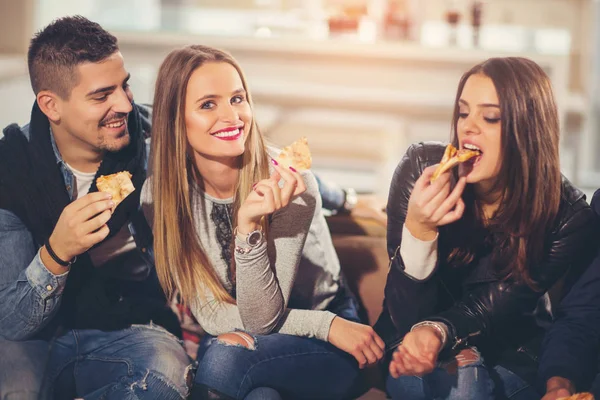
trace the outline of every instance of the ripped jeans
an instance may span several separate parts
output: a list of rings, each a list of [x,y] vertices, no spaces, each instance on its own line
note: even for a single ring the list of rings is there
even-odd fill
[[[237,344],[230,344],[209,335],[204,336],[198,352],[198,367],[191,399],[202,398],[260,400],[303,399],[325,399],[330,400],[350,398],[359,370],[356,360],[350,355],[328,343],[317,339],[276,333],[252,336],[244,332],[237,332],[233,334],[242,340]],[[336,314],[345,319],[359,322],[356,300],[351,296],[339,295],[332,303],[329,309]],[[207,390],[215,394],[214,398],[202,393]]]
[[[51,346],[51,355],[48,361],[48,342],[39,340],[17,342],[0,339],[0,399],[63,399],[81,397],[87,399],[185,399],[188,393],[193,371],[190,360],[178,339],[163,328],[153,324],[135,325],[127,329],[107,332],[95,330],[72,330],[57,338]]]
[[[422,377],[412,376],[402,376],[398,378],[388,377],[386,383],[387,392],[393,399],[412,400],[435,400],[439,399],[452,400],[490,400],[494,399],[527,400],[539,400],[541,396],[527,383],[518,376],[502,366],[488,367],[484,364],[484,360],[476,349],[466,349],[471,352],[468,360],[465,360],[464,351],[453,360],[445,363],[440,363],[434,371]]]

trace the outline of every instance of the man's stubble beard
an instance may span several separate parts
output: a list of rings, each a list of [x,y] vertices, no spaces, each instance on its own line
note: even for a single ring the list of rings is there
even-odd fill
[[[125,134],[115,139],[111,139],[108,142],[104,136],[99,137],[99,141],[98,148],[104,151],[109,152],[117,152],[122,150],[129,145],[131,141],[131,137],[129,133],[128,128]]]

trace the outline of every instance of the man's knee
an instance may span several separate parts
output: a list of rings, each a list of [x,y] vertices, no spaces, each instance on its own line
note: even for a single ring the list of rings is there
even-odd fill
[[[171,389],[177,392],[182,398],[186,397],[193,381],[193,364],[179,340],[160,327],[149,325],[142,328],[141,335],[137,337],[136,344],[130,347],[127,354],[123,354],[124,358],[132,360],[133,375],[130,381],[130,389],[136,392],[144,392],[149,387],[158,386],[158,391]]]
[[[154,371],[156,368],[144,371],[136,371],[129,381],[125,384],[126,388],[126,392],[135,394],[136,398],[161,399],[186,399],[193,382],[193,371],[191,365],[184,369],[180,377],[167,377],[162,373]]]
[[[132,384],[142,390],[149,380],[151,385],[166,386],[175,390],[185,399],[193,382],[193,374],[194,370],[192,362],[183,348],[176,345],[168,345],[166,346],[156,346],[156,351],[153,357],[149,357],[149,360],[153,360],[145,365],[141,365],[137,375],[143,374],[143,379]]]

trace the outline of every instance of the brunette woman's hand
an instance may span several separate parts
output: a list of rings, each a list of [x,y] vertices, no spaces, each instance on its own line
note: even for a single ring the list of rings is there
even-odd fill
[[[283,168],[277,164],[275,160],[272,160],[274,165],[275,170],[271,177],[260,181],[255,184],[253,190],[240,207],[237,222],[238,232],[242,234],[247,234],[256,229],[262,217],[273,213],[278,210],[287,206],[294,197],[304,192],[306,188],[304,181],[299,173],[291,168]],[[283,178],[284,184],[282,188],[279,187],[279,181]]]
[[[328,340],[331,344],[355,357],[361,369],[368,365],[373,365],[383,357],[385,348],[384,342],[375,332],[371,326],[349,321],[338,316],[333,319],[329,332]]]
[[[395,352],[389,366],[390,375],[394,378],[401,376],[423,376],[433,371],[436,365],[439,352],[442,346],[442,341],[439,334],[434,327],[421,326],[406,334],[401,344]]]
[[[430,180],[437,166],[437,165],[426,168],[415,184],[409,200],[405,226],[413,236],[420,240],[427,241],[435,239],[439,227],[456,221],[462,217],[465,205],[461,197],[466,185],[466,178],[461,177],[455,187],[451,191],[451,173],[447,172],[441,175],[431,184]]]

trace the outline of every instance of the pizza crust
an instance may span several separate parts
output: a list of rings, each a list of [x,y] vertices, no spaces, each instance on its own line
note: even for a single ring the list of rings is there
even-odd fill
[[[276,160],[282,167],[292,167],[298,171],[307,170],[311,168],[312,160],[307,138],[303,137],[290,145],[283,148]]]
[[[590,393],[585,392],[583,393],[578,393],[573,395],[569,397],[562,397],[556,400],[594,400],[594,396]]]
[[[434,172],[430,180],[431,184],[440,176],[445,172],[451,169],[456,166],[460,163],[467,161],[474,157],[479,156],[481,153],[478,151],[466,149],[462,149],[458,150],[450,143],[446,148],[446,149],[442,158],[437,168]]]
[[[101,176],[97,178],[96,183],[99,191],[109,193],[112,195],[112,200],[115,204],[115,207],[134,191],[136,190],[131,180],[132,175],[127,171],[122,171],[117,173],[105,176]]]

